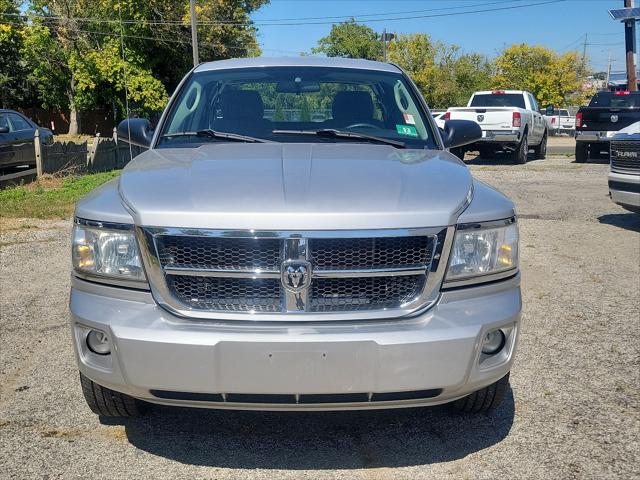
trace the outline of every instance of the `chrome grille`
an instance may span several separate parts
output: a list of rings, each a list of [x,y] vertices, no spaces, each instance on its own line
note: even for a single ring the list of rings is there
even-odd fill
[[[158,236],[156,242],[159,258],[163,266],[170,266],[178,268],[232,270],[254,269],[277,270],[280,264],[280,241],[276,239],[268,239],[238,238],[234,239],[190,236]]]
[[[425,275],[411,275],[409,276],[369,277],[359,278],[321,278],[316,280],[310,285],[309,302],[310,311],[317,312],[356,311],[392,308],[407,302],[416,297],[424,287]]]
[[[351,239],[310,239],[311,260],[316,270],[325,269],[364,269],[387,268],[402,268],[423,266],[429,264],[431,251],[429,247],[430,237],[416,237],[359,238]]]
[[[390,230],[360,232],[256,232],[158,228],[139,229],[145,264],[154,295],[160,304],[179,314],[198,318],[243,319],[238,314],[263,314],[262,318],[279,321],[284,315],[304,319],[339,319],[357,312],[358,318],[380,318],[410,313],[436,299],[443,268],[438,269],[448,229]],[[439,275],[429,280],[437,269]]]
[[[273,312],[280,311],[280,281],[276,279],[262,279],[224,278],[178,275],[169,275],[167,279],[168,285],[180,301],[192,308],[200,310]]]
[[[618,141],[611,141],[611,167],[615,170],[620,170],[626,173],[640,173],[640,141],[636,140],[632,140]]]

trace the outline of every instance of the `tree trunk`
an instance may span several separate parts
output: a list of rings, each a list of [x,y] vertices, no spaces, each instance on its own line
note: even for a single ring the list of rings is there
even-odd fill
[[[68,135],[78,135],[80,132],[80,113],[77,108],[75,104],[75,90],[76,84],[75,79],[72,72],[70,80],[70,88],[68,92],[69,103],[70,107],[69,130]]]
[[[80,131],[80,116],[79,112],[75,106],[72,106],[70,110],[69,127],[69,135],[78,135]]]

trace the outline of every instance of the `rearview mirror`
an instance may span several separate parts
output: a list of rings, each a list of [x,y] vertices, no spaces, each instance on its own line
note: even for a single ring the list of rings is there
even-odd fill
[[[445,123],[442,137],[445,147],[452,148],[463,146],[474,142],[482,138],[482,131],[480,127],[476,122],[467,120],[447,120]]]
[[[0,134],[5,133],[9,133],[9,131],[10,131],[8,126],[0,126]]]
[[[320,91],[320,84],[316,82],[307,82],[299,81],[287,82],[283,81],[278,83],[276,87],[276,93],[293,93],[297,94],[302,93],[314,93]]]
[[[138,118],[132,118],[122,121],[118,126],[117,131],[118,139],[131,144],[134,145],[145,148],[149,148],[153,137],[153,132],[149,120]]]

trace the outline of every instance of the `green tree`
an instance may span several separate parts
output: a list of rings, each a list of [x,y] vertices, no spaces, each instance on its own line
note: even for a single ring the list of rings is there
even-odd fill
[[[435,42],[426,34],[401,35],[388,45],[388,57],[390,61],[397,64],[410,75],[422,93],[431,108],[445,108],[458,105],[464,105],[474,91],[486,88],[490,85],[493,68],[491,62],[481,55],[475,54],[462,54],[459,47],[441,42]]]
[[[111,104],[122,104],[125,84],[130,87],[133,100],[139,100],[140,108],[147,111],[161,108],[168,97],[165,87],[159,80],[154,79],[150,69],[143,67],[144,60],[133,52],[125,49],[124,59],[112,22],[95,21],[95,25],[85,23],[84,18],[108,20],[113,17],[113,4],[109,15],[104,9],[107,2],[84,0],[39,0],[31,6],[32,22],[25,39],[24,55],[28,60],[31,80],[37,87],[43,106],[70,110],[70,134],[77,134],[80,130],[81,111]],[[119,9],[123,4],[116,4]]]
[[[23,18],[19,16],[19,1],[13,0],[0,0],[0,107],[14,107],[21,103],[30,93],[25,81],[25,65],[21,55],[21,51],[23,44],[23,37],[25,26]]]
[[[336,57],[359,58],[373,60],[378,60],[382,58],[382,45],[375,31],[366,25],[358,24],[353,18],[345,22],[333,25],[328,36],[321,38],[318,42],[318,46],[312,49],[312,53],[320,53],[325,54],[330,57]]]
[[[201,61],[207,61],[237,57],[249,57],[262,55],[256,36],[258,32],[251,19],[250,14],[267,4],[270,0],[198,0],[196,11],[199,22],[203,23],[198,29]],[[187,8],[183,19],[187,27],[190,21],[189,9]],[[189,2],[183,2],[187,7]]]
[[[583,91],[584,82],[588,73],[580,56],[575,52],[560,54],[541,46],[531,46],[523,44],[509,46],[495,60],[497,72],[492,82],[494,88],[528,90],[534,95],[541,106],[551,104],[562,106],[578,101],[580,97],[588,95],[592,92]]]
[[[177,0],[31,0],[28,11],[32,18],[22,55],[28,60],[29,78],[36,87],[43,105],[71,110],[70,134],[78,131],[80,112],[92,108],[114,108],[120,117],[124,115],[125,86],[128,91],[132,108],[143,113],[162,109],[168,98],[167,92],[173,90],[184,75],[192,67],[189,16],[189,1]],[[265,4],[269,0],[197,0],[200,57],[203,61],[240,56],[255,55],[259,53],[255,29],[249,16],[251,12]]]

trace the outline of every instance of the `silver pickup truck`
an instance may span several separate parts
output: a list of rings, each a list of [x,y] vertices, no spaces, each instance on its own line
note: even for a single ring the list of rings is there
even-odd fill
[[[90,409],[103,416],[133,416],[150,403],[211,408],[279,410],[327,410],[410,407],[450,403],[459,410],[478,413],[496,407],[506,393],[520,326],[521,304],[517,224],[513,202],[492,188],[472,178],[467,167],[447,150],[479,139],[482,132],[474,122],[449,120],[440,131],[415,85],[401,69],[389,64],[357,60],[300,57],[280,60],[256,58],[205,63],[193,69],[179,85],[154,131],[145,119],[128,119],[119,126],[120,139],[150,148],[126,166],[120,178],[98,188],[78,203],[75,215],[70,322],[83,391]]]
[[[621,130],[612,137],[610,143],[610,171],[608,177],[609,192],[613,202],[632,212],[640,213],[640,121]]]

